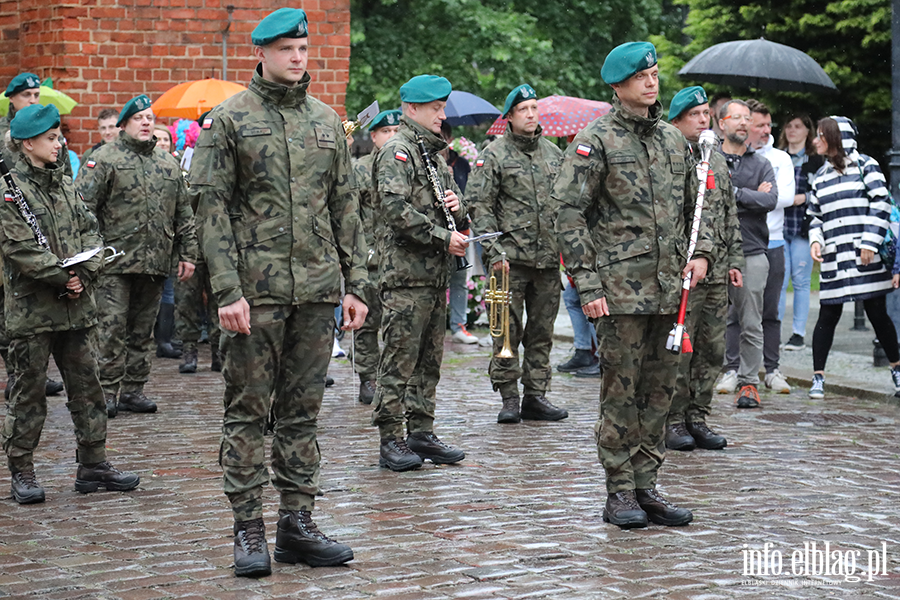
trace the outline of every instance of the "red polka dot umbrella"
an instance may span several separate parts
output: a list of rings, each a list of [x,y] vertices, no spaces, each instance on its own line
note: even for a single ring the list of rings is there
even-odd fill
[[[597,118],[607,113],[612,108],[609,103],[565,96],[552,95],[538,101],[540,123],[542,127],[542,135],[553,137],[565,137],[576,134]],[[487,131],[487,135],[501,135],[506,131],[507,120],[499,117]]]

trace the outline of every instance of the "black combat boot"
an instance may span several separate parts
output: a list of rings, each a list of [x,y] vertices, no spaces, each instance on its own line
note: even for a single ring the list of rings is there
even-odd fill
[[[118,406],[118,411],[127,411],[139,413],[152,413],[157,411],[157,405],[152,401],[141,391],[135,392],[122,392],[119,397]]]
[[[11,489],[13,498],[20,504],[26,504],[41,503],[45,501],[45,492],[36,479],[35,470],[30,470],[12,473],[11,480]]]
[[[638,504],[634,490],[629,490],[609,494],[605,506],[602,517],[605,522],[614,524],[624,529],[648,527],[648,515]]]
[[[518,423],[521,421],[520,408],[520,398],[516,395],[502,398],[502,408],[498,415],[497,420],[498,423]]]
[[[695,441],[683,422],[666,425],[666,447],[671,450],[684,451],[692,451],[696,446]]]
[[[108,419],[115,418],[118,412],[117,401],[117,394],[114,392],[104,392],[107,413]]]
[[[692,521],[693,515],[688,509],[680,508],[676,506],[664,498],[659,492],[654,489],[637,489],[635,492],[637,501],[641,509],[645,511],[649,520],[657,524],[669,526],[679,526],[686,525]]]
[[[409,449],[420,457],[423,461],[427,459],[432,461],[435,464],[453,464],[462,461],[465,457],[465,453],[461,450],[448,445],[443,442],[432,432],[417,432],[408,434],[406,442]]]
[[[182,354],[182,361],[179,367],[179,373],[185,374],[186,373],[195,373],[197,370],[198,352],[195,344],[188,344]]]
[[[275,560],[279,562],[294,564],[302,562],[314,567],[325,566],[337,566],[353,560],[354,556],[352,549],[348,546],[333,540],[321,533],[312,519],[310,511],[291,511],[279,510],[279,517],[274,556]]]
[[[159,306],[159,310],[154,330],[154,338],[157,344],[156,356],[160,358],[180,358],[182,353],[180,349],[173,342],[175,320],[174,313],[174,304],[162,303]]]
[[[370,406],[374,399],[376,388],[376,380],[367,380],[360,383],[358,399],[360,403]]]
[[[598,361],[592,365],[578,370],[573,373],[576,378],[598,378],[602,377],[602,370]]]
[[[542,395],[535,395],[525,394],[522,402],[521,415],[522,420],[558,421],[568,417],[568,412],[564,409],[557,408]]]
[[[691,434],[695,441],[697,446],[703,449],[711,449],[716,450],[726,448],[727,442],[725,437],[714,432],[709,428],[705,422],[701,421],[688,421],[686,424],[687,431]]]
[[[335,380],[331,377],[327,375],[326,374],[325,383],[325,387],[330,387],[334,385],[335,384]]]
[[[214,372],[221,372],[223,367],[223,357],[221,351],[214,349],[211,354],[211,365],[210,369]]]
[[[567,361],[557,366],[557,371],[565,373],[572,373],[584,368],[592,365],[598,361],[590,350],[576,349],[574,355]]]
[[[420,468],[423,464],[422,458],[408,447],[405,440],[401,439],[387,438],[381,439],[379,465],[384,468],[388,468],[393,471],[406,471]]]
[[[126,491],[136,488],[140,482],[139,476],[133,473],[121,472],[108,462],[104,461],[93,465],[82,464],[78,467],[75,484],[76,491],[83,493],[89,493],[96,492],[101,486],[110,491]]]
[[[53,396],[58,394],[64,390],[64,383],[53,380],[48,377],[45,386],[45,396]]]
[[[234,572],[237,577],[259,577],[271,575],[271,559],[268,551],[265,533],[265,526],[262,518],[252,520],[238,521],[234,523]]]

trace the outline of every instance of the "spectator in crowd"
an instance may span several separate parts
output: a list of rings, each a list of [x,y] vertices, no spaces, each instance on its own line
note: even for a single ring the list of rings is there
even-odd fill
[[[118,136],[121,129],[117,126],[118,112],[111,108],[105,108],[100,111],[97,119],[99,132],[102,140],[86,151],[81,159],[83,163],[87,163],[93,152],[105,144],[112,143]]]
[[[574,354],[565,362],[557,366],[557,371],[565,373],[573,373],[576,377],[589,378],[598,378],[602,375],[597,354],[597,341],[595,328],[586,318],[583,311],[580,297],[571,276],[567,276],[566,286],[563,293],[563,301],[570,319],[573,330],[573,343],[575,350]]]

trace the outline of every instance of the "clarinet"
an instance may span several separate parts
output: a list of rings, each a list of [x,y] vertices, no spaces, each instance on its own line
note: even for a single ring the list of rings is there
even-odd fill
[[[435,164],[427,150],[421,136],[417,132],[416,137],[416,142],[425,164],[425,171],[439,205],[443,209],[447,224],[447,229],[453,232],[457,231],[454,218],[449,209],[444,201],[446,194],[437,169]],[[467,269],[471,266],[464,257],[456,257],[457,272]]]
[[[1,155],[0,157],[0,173],[9,190],[15,202],[19,212],[32,231],[36,242],[43,248],[50,251],[50,246],[26,200],[21,190],[15,182]]]

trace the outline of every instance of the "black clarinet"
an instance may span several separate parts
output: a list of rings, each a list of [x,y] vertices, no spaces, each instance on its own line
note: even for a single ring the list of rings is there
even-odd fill
[[[14,180],[1,155],[0,158],[0,173],[9,190],[9,193],[12,195],[19,212],[32,231],[36,242],[43,248],[50,250],[50,246],[26,200],[23,193]]]
[[[457,231],[454,218],[445,202],[446,193],[442,184],[435,164],[426,148],[422,137],[416,133],[416,142],[425,164],[426,174],[428,178],[438,202],[444,212],[447,224],[447,229],[453,232]],[[468,269],[471,265],[467,261],[465,256],[461,257],[456,257],[457,271]]]

